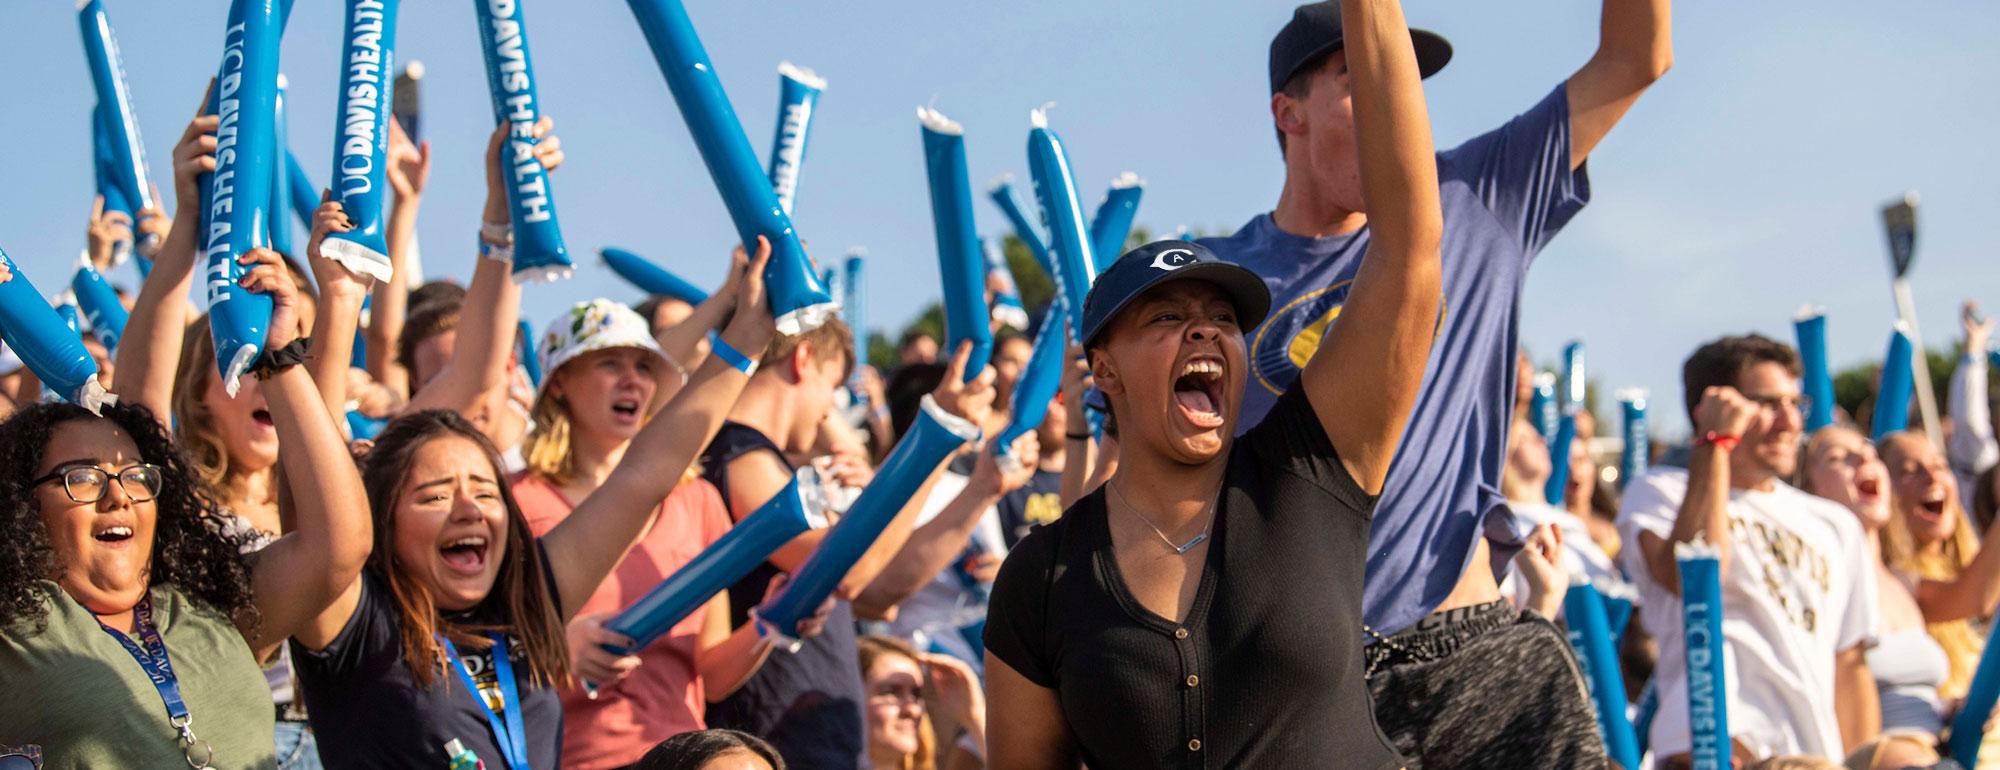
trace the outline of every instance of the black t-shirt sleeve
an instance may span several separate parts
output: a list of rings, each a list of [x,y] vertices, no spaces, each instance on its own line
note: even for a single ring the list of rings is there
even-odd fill
[[[1279,398],[1262,422],[1242,437],[1255,465],[1266,473],[1281,472],[1304,480],[1337,499],[1346,508],[1369,516],[1377,498],[1367,494],[1350,474],[1326,432],[1312,402],[1306,397],[1306,388],[1294,386]]]
[[[360,588],[356,605],[345,626],[324,649],[312,651],[295,641],[291,642],[294,658],[299,666],[313,666],[331,677],[361,670],[366,660],[387,650],[393,653],[400,649],[397,627],[390,616],[396,609],[387,589],[365,570],[359,578]]]
[[[1036,528],[1010,551],[1002,564],[992,590],[983,635],[986,650],[1032,682],[1053,690],[1057,685],[1053,652],[1048,643],[1048,602],[1055,561],[1058,534],[1064,522]]]

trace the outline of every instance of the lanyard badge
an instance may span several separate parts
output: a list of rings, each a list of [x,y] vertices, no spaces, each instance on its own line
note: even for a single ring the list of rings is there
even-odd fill
[[[451,666],[464,686],[485,714],[509,770],[530,770],[526,745],[526,732],[523,721],[521,703],[508,649],[506,638],[503,634],[489,633],[488,638],[492,640],[491,656],[495,675],[501,694],[504,717],[491,709],[452,643],[441,634],[438,638],[450,658]]]
[[[166,646],[154,622],[150,600],[147,595],[135,606],[134,612],[139,640],[135,641],[123,633],[99,621],[102,629],[116,640],[137,662],[155,687],[163,701],[171,724],[178,732],[178,741],[188,765],[195,770],[203,770],[212,767],[213,749],[208,742],[197,737],[192,728],[192,717],[183,700]],[[196,744],[200,747],[201,758],[196,757]]]

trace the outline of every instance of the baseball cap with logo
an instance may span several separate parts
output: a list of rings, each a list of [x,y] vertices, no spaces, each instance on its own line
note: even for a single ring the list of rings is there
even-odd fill
[[[1271,93],[1279,93],[1292,77],[1334,52],[1344,49],[1344,39],[1339,4],[1333,0],[1298,5],[1292,18],[1271,41],[1269,52],[1269,69]],[[1452,57],[1452,46],[1442,37],[1429,31],[1412,28],[1410,32],[1421,76],[1427,78],[1443,68]]]
[[[1229,297],[1235,306],[1240,328],[1247,332],[1261,322],[1269,312],[1271,301],[1270,293],[1262,278],[1245,268],[1222,259],[1199,243],[1183,240],[1164,240],[1147,244],[1126,253],[1096,278],[1084,301],[1082,340],[1086,347],[1094,345],[1120,311],[1149,290],[1172,281],[1197,280],[1212,284]]]
[[[659,347],[646,320],[626,306],[607,299],[600,298],[579,303],[550,322],[538,347],[544,377],[536,395],[538,400],[557,370],[576,357],[599,350],[626,347],[647,351],[665,361],[666,357]]]

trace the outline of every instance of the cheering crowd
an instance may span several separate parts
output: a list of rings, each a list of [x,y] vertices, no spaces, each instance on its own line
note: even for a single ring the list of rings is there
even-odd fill
[[[1682,400],[1694,436],[1685,446],[1637,445],[1654,469],[1629,477],[1599,472],[1591,412],[1571,411],[1559,436],[1537,422],[1536,373],[1517,336],[1529,264],[1592,197],[1585,160],[1672,61],[1668,0],[1604,0],[1597,53],[1524,112],[1454,148],[1435,147],[1422,82],[1453,56],[1443,37],[1407,26],[1398,0],[1330,0],[1299,6],[1269,44],[1270,111],[1286,173],[1274,207],[1226,236],[1132,244],[1062,276],[1077,244],[1048,213],[1056,298],[1023,329],[985,312],[1009,287],[987,283],[977,334],[904,335],[894,367],[877,371],[838,316],[801,321],[785,297],[787,243],[747,236],[713,293],[551,307],[522,302],[520,169],[558,170],[565,154],[549,117],[500,123],[484,150],[487,190],[469,284],[416,281],[415,233],[433,160],[431,147],[386,121],[381,213],[357,211],[331,189],[319,197],[306,241],[215,255],[218,180],[237,154],[236,117],[213,84],[173,150],[171,212],[156,189],[128,214],[99,197],[87,228],[88,269],[108,273],[128,248],[146,267],[116,335],[96,312],[78,342],[110,403],[56,381],[32,335],[8,327],[0,380],[0,675],[0,768],[871,768],[913,770],[1193,767],[1528,768],[1608,767],[1964,768],[2000,752],[1981,724],[2000,689],[1974,686],[2000,585],[2000,550],[1980,547],[2000,516],[2000,465],[1984,355],[1994,327],[1968,305],[1941,431],[1879,429],[1910,410],[1885,384],[1860,413],[1809,426],[1807,349],[1730,329],[1685,356]],[[268,301],[262,341],[238,376],[214,314],[240,310],[188,300],[197,287]],[[1720,629],[1695,625],[1688,554],[1708,552]],[[349,237],[380,227],[387,263],[357,261]],[[0,259],[0,287],[26,282]]]

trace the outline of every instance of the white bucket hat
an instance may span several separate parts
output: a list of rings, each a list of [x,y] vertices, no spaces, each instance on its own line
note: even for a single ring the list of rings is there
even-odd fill
[[[673,365],[651,334],[650,324],[626,305],[600,298],[578,303],[549,323],[538,347],[538,356],[542,365],[543,379],[535,394],[538,401],[557,371],[570,360],[594,351],[617,348],[637,348],[651,353],[664,363]]]

